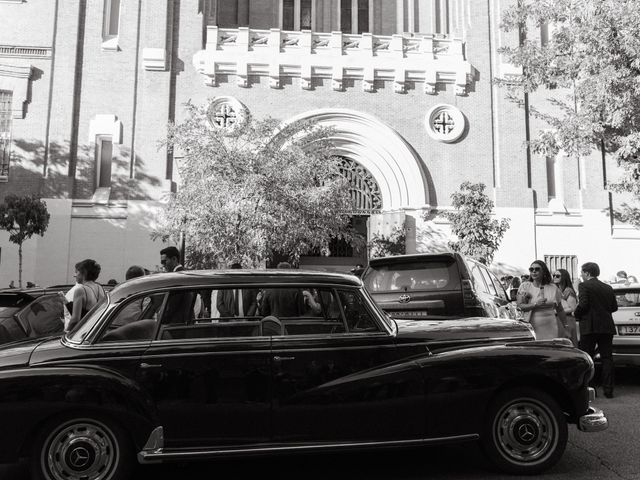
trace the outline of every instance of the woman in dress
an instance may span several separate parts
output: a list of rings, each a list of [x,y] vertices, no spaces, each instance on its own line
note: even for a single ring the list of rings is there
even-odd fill
[[[75,277],[78,287],[74,289],[71,313],[71,318],[67,327],[68,331],[72,330],[76,325],[86,314],[90,310],[106,296],[103,287],[95,282],[100,274],[101,267],[95,260],[87,259],[80,262],[75,265]]]
[[[545,262],[536,259],[529,268],[530,281],[522,283],[518,291],[517,298],[518,307],[524,312],[525,318],[532,326],[536,334],[537,339],[550,339],[564,336],[564,332],[559,332],[557,314],[561,323],[565,324],[565,315],[562,306],[562,296],[560,290],[552,281],[551,274]]]
[[[577,305],[577,295],[573,287],[570,274],[566,269],[557,269],[553,274],[553,281],[560,291],[562,296],[562,306],[565,313],[566,320],[564,326],[566,335],[576,347],[578,346],[577,329],[576,318],[572,315]]]

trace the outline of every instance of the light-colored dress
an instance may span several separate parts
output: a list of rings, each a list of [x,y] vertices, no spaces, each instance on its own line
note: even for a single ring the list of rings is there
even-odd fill
[[[523,282],[518,291],[519,302],[526,304],[536,304],[540,298],[546,298],[547,302],[546,306],[538,306],[533,310],[524,312],[525,320],[531,324],[538,340],[557,338],[563,336],[559,330],[556,315],[556,308],[562,304],[562,294],[555,284],[548,284],[537,287],[531,282]]]
[[[576,347],[578,346],[578,335],[576,319],[573,315],[573,312],[577,305],[577,298],[573,289],[567,287],[562,293],[562,306],[566,315],[566,322],[564,326],[565,328],[566,338],[569,338]]]

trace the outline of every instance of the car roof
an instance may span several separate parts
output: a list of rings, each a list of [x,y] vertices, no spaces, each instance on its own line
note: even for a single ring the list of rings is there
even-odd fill
[[[362,286],[361,280],[353,275],[302,270],[286,270],[282,269],[258,270],[235,270],[187,270],[178,272],[153,274],[135,278],[116,286],[110,293],[111,301],[116,302],[133,294],[147,291],[175,287],[206,286],[244,284],[297,284],[301,283],[310,284],[319,284],[353,286]]]
[[[640,283],[613,283],[615,284],[610,284],[613,289],[616,290],[635,290],[640,289]]]
[[[402,255],[382,257],[369,260],[369,266],[388,265],[399,264],[419,260],[432,260],[436,261],[449,260],[453,258],[460,257],[460,254],[453,252],[440,252],[436,253],[426,253]]]

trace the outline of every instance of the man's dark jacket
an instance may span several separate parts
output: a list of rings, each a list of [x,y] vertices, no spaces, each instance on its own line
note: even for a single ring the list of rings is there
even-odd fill
[[[216,305],[221,317],[233,317],[239,315],[238,309],[238,305],[235,298],[235,289],[226,289],[218,292]],[[240,289],[242,296],[244,316],[255,316],[257,311],[257,298],[258,290],[252,289]]]
[[[596,278],[591,278],[579,284],[579,300],[574,315],[579,322],[581,335],[590,334],[609,334],[616,335],[616,330],[612,315],[618,308],[615,295],[611,286],[602,282]]]

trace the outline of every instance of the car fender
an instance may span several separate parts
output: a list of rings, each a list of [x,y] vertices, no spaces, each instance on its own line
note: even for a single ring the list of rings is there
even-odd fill
[[[541,342],[527,342],[522,344],[494,345],[460,349],[452,349],[416,359],[424,379],[428,410],[427,427],[430,437],[446,433],[459,435],[479,432],[484,412],[493,398],[506,388],[521,385],[535,386],[551,394],[567,414],[569,421],[573,421],[588,408],[587,384],[593,374],[593,364],[588,356],[575,348]],[[437,415],[437,411],[455,411],[459,413],[452,418]]]
[[[153,401],[136,383],[116,372],[101,368],[77,366],[54,366],[52,367],[35,367],[0,371],[0,409],[3,413],[3,431],[12,434],[0,436],[0,450],[4,461],[13,461],[26,451],[29,441],[42,424],[54,417],[60,415],[93,412],[99,415],[108,417],[118,422],[131,433],[134,444],[139,448],[143,445],[149,433],[158,422]]]

